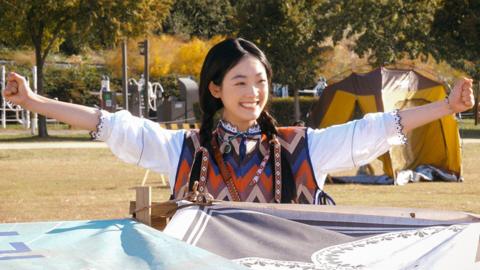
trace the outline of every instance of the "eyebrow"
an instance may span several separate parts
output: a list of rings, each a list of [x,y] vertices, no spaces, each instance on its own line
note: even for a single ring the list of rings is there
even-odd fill
[[[231,80],[239,79],[243,79],[247,77],[248,76],[244,75],[239,74],[239,75],[234,76]],[[260,72],[255,75],[255,76],[259,76],[262,75],[262,72]]]

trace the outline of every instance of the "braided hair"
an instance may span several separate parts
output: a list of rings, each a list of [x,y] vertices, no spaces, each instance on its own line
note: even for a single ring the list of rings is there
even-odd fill
[[[211,153],[212,149],[211,143],[212,137],[212,133],[215,127],[214,120],[216,113],[224,107],[221,99],[214,97],[209,90],[209,86],[211,82],[218,86],[222,85],[223,80],[227,72],[237,65],[244,56],[249,55],[255,57],[262,63],[265,68],[268,80],[269,88],[271,88],[272,68],[265,55],[256,45],[251,42],[241,38],[229,38],[215,45],[208,53],[203,64],[200,75],[199,93],[200,97],[200,107],[202,111],[202,119],[200,131],[200,144],[204,147]],[[284,151],[281,151],[282,165],[282,203],[289,203],[296,197],[296,188],[290,164],[286,159]],[[275,119],[264,109],[257,120],[262,132],[265,133],[269,142],[277,137],[277,124]],[[192,190],[194,181],[199,178],[201,166],[201,154],[199,151],[194,159],[189,182],[189,189]],[[271,155],[269,162],[274,174],[274,155]],[[273,152],[273,143],[270,147],[271,154]]]

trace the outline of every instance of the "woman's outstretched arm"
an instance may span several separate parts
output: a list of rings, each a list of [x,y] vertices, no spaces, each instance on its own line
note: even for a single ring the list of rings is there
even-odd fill
[[[68,124],[78,128],[85,129],[91,131],[95,131],[99,120],[99,112],[95,108],[58,101],[35,94],[28,85],[24,77],[12,72],[8,74],[6,87],[3,94],[6,99],[20,106],[25,109],[35,112]]]
[[[400,111],[401,121],[405,133],[430,122],[440,118],[446,115],[465,111],[473,107],[474,103],[474,98],[472,88],[473,81],[471,79],[463,78],[457,81],[453,89],[447,99],[424,105]]]

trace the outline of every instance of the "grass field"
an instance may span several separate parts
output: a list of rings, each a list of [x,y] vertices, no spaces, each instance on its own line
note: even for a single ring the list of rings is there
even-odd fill
[[[38,149],[36,150],[0,150],[0,222],[90,219],[103,219],[128,217],[129,201],[135,198],[134,187],[140,185],[146,170],[122,162],[115,158],[108,149]],[[480,214],[480,152],[480,144],[465,144],[463,151],[463,168],[465,181],[461,183],[419,183],[402,186],[331,185],[326,185],[325,189],[336,201],[339,205],[414,207],[466,211]],[[169,188],[160,185],[162,180],[159,174],[150,173],[147,184],[152,185],[154,200],[158,202],[169,198]],[[46,141],[67,140],[85,141],[89,137],[85,132],[63,131],[61,128],[50,133],[56,135]],[[15,132],[11,133],[0,130],[0,143],[31,141],[39,141],[26,132]],[[479,127],[467,121],[461,129],[472,130],[467,137],[479,138]]]
[[[43,220],[102,219],[128,217],[129,201],[135,198],[133,187],[141,184],[145,170],[119,161],[106,149],[41,149],[39,150],[0,150],[0,195],[2,203],[0,205],[0,222],[38,221]],[[480,213],[480,168],[477,163],[480,156],[480,144],[466,144],[464,151],[464,171],[465,183],[420,183],[403,186],[326,185],[326,190],[341,205],[391,206],[400,207],[415,207],[466,211]],[[161,186],[161,179],[158,174],[150,173],[147,184],[152,185],[154,201],[168,200],[169,189]]]
[[[116,159],[108,149],[41,149],[39,150],[0,150],[0,195],[2,203],[0,205],[0,222],[8,222],[42,220],[101,219],[128,217],[129,201],[134,199],[135,195],[133,187],[140,185],[146,171],[133,165],[126,164]],[[151,173],[147,183],[154,186],[155,200],[167,200],[169,192],[167,188],[160,188],[161,179],[158,174]]]

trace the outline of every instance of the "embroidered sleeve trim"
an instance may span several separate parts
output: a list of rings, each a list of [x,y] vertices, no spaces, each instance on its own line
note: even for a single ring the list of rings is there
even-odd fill
[[[98,122],[96,126],[96,130],[92,131],[88,134],[90,134],[92,140],[101,140],[102,136],[103,137],[105,130],[105,123],[107,120],[105,115],[102,110],[97,110]]]
[[[401,123],[401,117],[398,109],[397,109],[393,111],[392,114],[394,118],[394,122],[396,135],[395,135],[398,141],[403,145],[407,144],[408,141],[405,133],[403,125]]]

